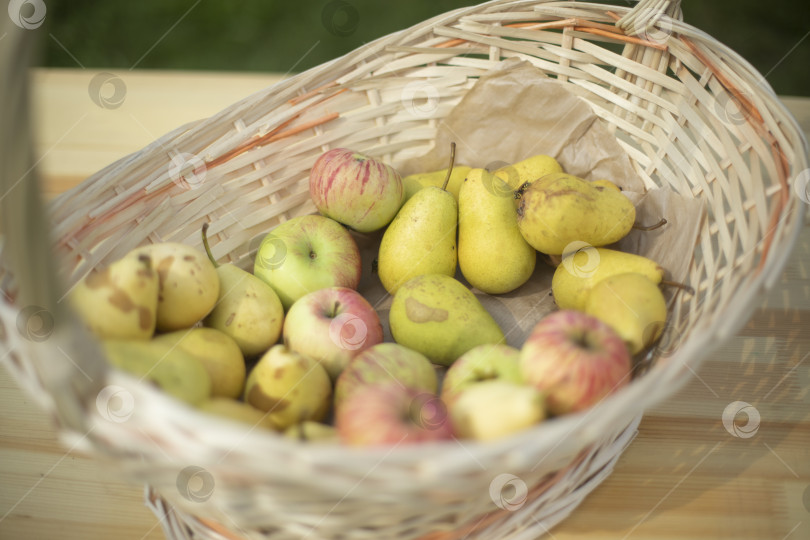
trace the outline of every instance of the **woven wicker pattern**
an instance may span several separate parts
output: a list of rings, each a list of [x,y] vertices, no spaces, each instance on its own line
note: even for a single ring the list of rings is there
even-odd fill
[[[41,402],[51,410],[78,407],[85,412],[83,431],[66,431],[67,442],[115,459],[129,478],[152,486],[146,497],[173,538],[430,538],[534,538],[565,517],[607,473],[633,435],[640,412],[678,389],[707,354],[746,321],[756,295],[777,278],[803,220],[804,206],[790,184],[807,166],[807,147],[798,127],[757,72],[716,40],[681,21],[678,2],[644,0],[635,9],[582,2],[498,1],[447,13],[371,43],[339,59],[300,74],[232,105],[213,117],[180,128],[105,169],[52,202],[53,238],[65,264],[62,281],[72,285],[95,265],[108,263],[139,244],[172,240],[198,246],[201,223],[210,222],[209,236],[215,257],[249,268],[258,239],[279,222],[314,210],[308,195],[308,170],[324,149],[345,146],[379,157],[396,166],[429,150],[440,122],[482,75],[509,59],[526,60],[588,102],[615,135],[648,188],[665,187],[705,202],[707,213],[693,251],[687,280],[697,294],[677,296],[671,307],[673,323],[643,377],[587,413],[559,419],[494,444],[448,443],[411,449],[397,448],[362,451],[338,447],[305,446],[262,433],[249,433],[186,408],[120,373],[111,373],[105,384],[126,389],[137,404],[124,420],[110,418],[91,395],[68,383]],[[33,364],[46,362],[30,344],[6,331],[5,344],[17,351],[11,368],[34,395],[49,387]],[[516,507],[491,490],[501,474],[513,475],[527,491],[525,502]],[[178,481],[189,466],[197,466],[214,488],[203,497],[183,492]],[[5,300],[0,311],[5,326],[13,327],[19,306]],[[14,282],[4,279],[5,292],[13,299]]]

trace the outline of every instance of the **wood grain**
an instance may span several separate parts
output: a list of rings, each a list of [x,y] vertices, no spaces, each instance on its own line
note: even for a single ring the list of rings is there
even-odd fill
[[[589,539],[709,539],[718,540],[801,539],[810,537],[810,314],[810,228],[804,229],[782,277],[741,331],[717,350],[696,372],[690,383],[674,396],[648,412],[640,425],[638,437],[621,457],[613,474],[548,537],[558,540]],[[118,108],[101,108],[90,98],[89,83],[100,72],[87,70],[36,70],[32,71],[37,152],[45,195],[51,196],[75,185],[91,174],[184,123],[204,118],[281,78],[277,75],[159,72],[114,72],[126,86],[125,98]],[[143,505],[143,487],[122,482],[113,465],[69,450],[58,441],[49,421],[4,370],[0,373],[0,538],[123,539],[164,539],[159,520]],[[722,422],[725,409],[737,400],[752,405],[760,415],[758,429],[749,437],[732,435]],[[807,134],[810,129],[810,99],[783,98]],[[744,427],[747,418],[740,416],[736,425]]]

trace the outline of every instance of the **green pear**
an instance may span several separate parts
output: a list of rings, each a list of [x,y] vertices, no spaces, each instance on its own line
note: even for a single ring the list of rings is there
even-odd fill
[[[290,350],[283,345],[279,344],[273,346],[261,357],[248,376],[245,387],[244,400],[251,405],[268,413],[268,419],[277,430],[284,430],[296,423],[307,420],[319,421],[324,419],[331,405],[332,385],[329,375],[326,370],[319,362]]]
[[[418,191],[425,187],[429,186],[442,187],[447,176],[447,168],[435,171],[416,173],[403,178],[403,184],[405,191],[405,201],[409,199]],[[472,169],[470,166],[458,165],[453,167],[451,174],[447,183],[446,190],[453,195],[457,202],[461,185],[468,172]]]
[[[151,257],[153,265],[159,276],[159,289],[156,330],[166,332],[191,327],[205,317],[215,305],[219,292],[219,279],[214,267],[203,252],[186,244],[171,242],[162,242],[137,248],[132,252],[137,255],[144,254]]]
[[[506,166],[496,169],[493,173],[507,183],[513,191],[519,189],[527,183],[531,183],[548,174],[564,172],[561,166],[553,157],[543,154],[538,154]]]
[[[517,225],[517,215],[511,188],[501,179],[484,169],[476,168],[469,172],[461,187],[459,194],[458,263],[464,278],[477,289],[490,294],[499,294],[513,291],[525,283],[533,273],[536,264],[537,252],[523,237]]]
[[[458,220],[458,206],[455,198],[445,189],[452,172],[453,151],[451,155],[451,166],[447,173],[443,187],[428,186],[417,191],[401,208],[384,233],[379,247],[377,272],[382,284],[390,294],[394,294],[403,283],[418,275],[438,273],[453,276],[457,267],[457,252],[456,239]]]
[[[252,427],[259,427],[265,429],[275,430],[274,425],[269,421],[266,413],[246,403],[233,398],[221,397],[213,397],[204,401],[198,405],[198,409],[218,417],[230,419]]]
[[[520,232],[529,244],[539,251],[548,255],[560,255],[569,251],[576,245],[582,243],[597,247],[615,243],[629,233],[634,224],[636,212],[632,201],[622,193],[614,189],[594,184],[570,174],[560,173],[551,173],[532,183],[521,194],[517,211],[517,219]]]
[[[584,308],[585,313],[592,315],[611,326],[625,342],[631,354],[635,355],[651,345],[659,338],[665,326],[667,318],[667,308],[665,299],[658,285],[643,274],[631,272],[609,276],[594,285],[587,296]]]
[[[186,330],[180,330],[155,336],[154,340],[165,343],[173,347],[177,347],[197,357],[211,377],[212,383],[211,396],[216,397],[238,398],[241,394],[246,376],[246,369],[243,355],[237,343],[230,336],[213,328],[197,327]]]
[[[105,268],[93,271],[82,279],[71,292],[69,298],[72,306],[91,332],[101,339],[150,339],[155,331],[159,281],[149,256],[128,254]]]
[[[138,340],[103,340],[102,345],[108,361],[112,365],[135,376],[139,376],[150,381],[167,393],[189,404],[196,405],[211,397],[212,382],[209,373],[197,357],[179,348],[166,343],[153,340],[146,341]]]
[[[435,363],[448,366],[470,349],[479,345],[500,343],[504,341],[503,331],[471,291],[464,285],[452,277],[442,274],[425,274],[413,278],[401,286],[394,296],[389,313],[389,324],[394,340],[398,343],[422,353]]]
[[[609,276],[622,273],[633,272],[642,274],[655,284],[661,283],[665,270],[653,260],[639,255],[601,247],[587,247],[565,255],[552,276],[552,292],[555,302],[560,309],[575,309],[583,312],[588,293],[595,284]]]
[[[278,341],[281,335],[284,318],[284,308],[278,295],[272,287],[260,278],[232,264],[218,265],[211,253],[206,234],[208,224],[204,223],[202,231],[203,243],[209,259],[216,269],[219,280],[219,294],[215,305],[203,322],[207,326],[223,332],[235,340],[245,357],[252,357],[262,354]]]

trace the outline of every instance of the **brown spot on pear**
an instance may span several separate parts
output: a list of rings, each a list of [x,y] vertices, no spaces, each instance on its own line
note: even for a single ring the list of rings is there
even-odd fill
[[[416,323],[435,322],[441,322],[447,320],[448,316],[448,311],[444,309],[440,309],[429,306],[411,297],[405,300],[405,308],[408,319]]]
[[[259,360],[248,375],[244,395],[245,401],[258,408],[267,412],[269,419],[277,429],[282,430],[298,422],[306,420],[322,421],[331,406],[332,386],[330,377],[321,364],[288,349],[282,345],[274,345]]]
[[[132,253],[145,254],[151,257],[158,272],[160,284],[160,296],[156,316],[156,327],[159,331],[168,332],[193,326],[204,318],[213,309],[219,294],[219,279],[213,265],[202,251],[189,245],[173,242],[163,242],[136,248]]]
[[[217,329],[227,334],[237,343],[245,357],[254,357],[263,353],[276,344],[281,336],[284,317],[284,308],[278,295],[272,287],[261,279],[232,264],[217,265],[209,247],[206,232],[208,227],[206,222],[202,230],[202,239],[206,254],[214,267],[219,281],[219,292],[215,305],[204,321],[205,326]]]
[[[635,208],[631,200],[618,190],[600,188],[587,181],[572,175],[563,173],[548,174],[530,185],[523,193],[519,201],[518,224],[521,233],[528,243],[540,252],[551,255],[562,255],[573,242],[582,242],[594,246],[602,246],[615,243],[629,233],[635,220]]]
[[[105,267],[90,273],[75,286],[69,296],[71,305],[90,330],[98,337],[104,339],[150,339],[155,331],[155,316],[157,308],[159,283],[157,274],[152,267],[152,260],[147,256],[127,255]]]

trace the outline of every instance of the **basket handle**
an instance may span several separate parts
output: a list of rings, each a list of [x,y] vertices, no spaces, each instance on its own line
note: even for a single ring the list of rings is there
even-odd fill
[[[47,395],[36,395],[41,403],[48,407],[58,423],[69,429],[84,430],[88,401],[95,400],[104,384],[107,365],[97,344],[62,298],[64,292],[57,277],[56,264],[50,233],[50,222],[42,200],[34,155],[29,108],[30,104],[29,71],[38,35],[37,31],[12,22],[11,17],[0,17],[0,35],[6,35],[0,51],[0,198],[0,273],[3,287],[0,300],[2,304],[0,336],[9,350],[8,357],[17,362],[20,371],[33,375]],[[35,317],[38,323],[37,331],[29,333],[29,325]]]
[[[637,4],[625,15],[616,22],[616,26],[623,30],[629,35],[636,35],[645,33],[658,22],[660,18],[664,15],[677,19],[681,19],[682,15],[681,8],[681,0],[639,0]]]

